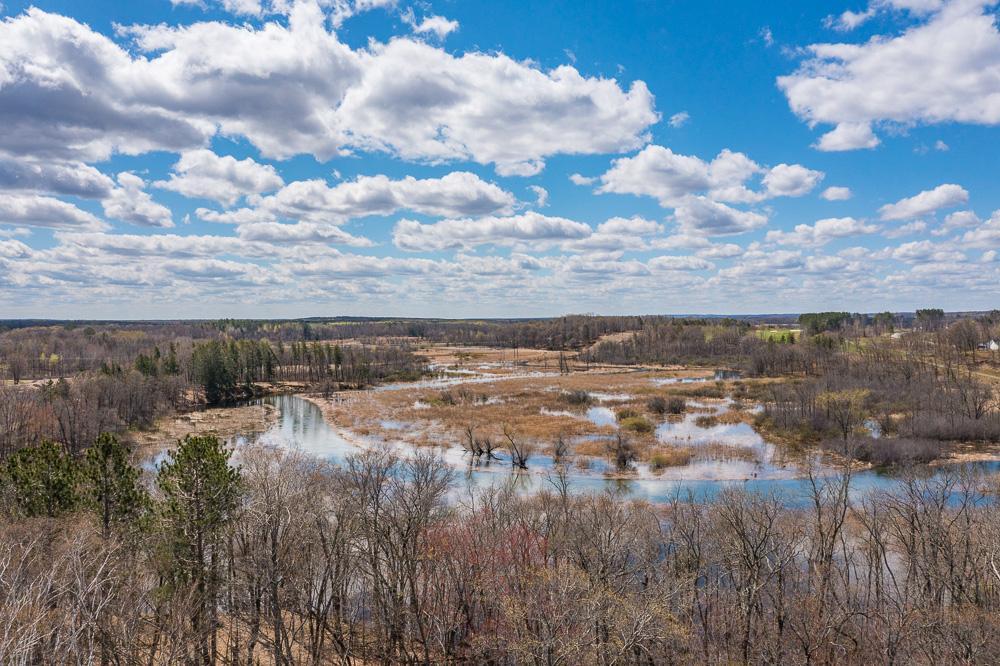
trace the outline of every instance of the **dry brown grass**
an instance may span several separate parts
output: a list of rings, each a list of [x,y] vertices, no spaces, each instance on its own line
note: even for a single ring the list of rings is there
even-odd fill
[[[698,447],[698,452],[701,457],[719,460],[730,460],[757,461],[758,457],[757,452],[753,449],[745,447],[729,445],[721,442],[714,442]]]
[[[359,434],[423,445],[458,445],[464,440],[466,427],[472,426],[478,436],[502,441],[504,425],[532,445],[538,453],[549,453],[559,435],[570,441],[589,435],[612,435],[616,428],[596,425],[585,418],[588,406],[608,407],[613,411],[629,410],[653,427],[629,433],[629,439],[640,460],[646,460],[656,445],[654,426],[664,419],[649,412],[650,398],[692,393],[700,385],[654,385],[653,378],[705,376],[706,368],[689,368],[669,371],[611,367],[558,375],[558,353],[542,350],[518,350],[516,362],[511,349],[430,345],[417,351],[431,362],[496,374],[497,380],[486,384],[472,382],[434,388],[417,386],[388,391],[341,392],[327,400],[313,396],[330,422]],[[585,456],[606,456],[606,441],[578,441],[572,453]],[[589,405],[567,400],[568,393],[582,391],[592,395]],[[383,427],[383,420],[405,423],[402,429]],[[545,371],[549,376],[519,377],[509,375]],[[712,409],[691,407],[693,411],[709,413]],[[601,394],[622,399],[601,400]],[[712,395],[721,392],[712,382]]]
[[[138,456],[144,458],[176,446],[178,441],[188,434],[212,434],[222,439],[227,439],[242,435],[248,436],[265,431],[278,420],[278,410],[274,406],[265,404],[234,407],[215,408],[160,418],[151,430],[145,431],[134,431],[129,434]]]
[[[574,447],[574,453],[579,456],[588,456],[602,458],[607,457],[608,446],[611,440],[607,439],[595,439],[578,442]]]
[[[416,354],[422,357],[429,363],[445,366],[454,366],[460,368],[472,368],[490,373],[503,374],[505,368],[478,368],[479,365],[501,364],[509,368],[540,370],[549,369],[558,372],[560,352],[540,349],[520,349],[514,350],[506,348],[453,346],[440,344],[427,344],[415,350]],[[565,352],[565,358],[571,362],[575,358],[575,353]]]
[[[684,466],[690,463],[694,456],[694,452],[691,448],[685,447],[658,447],[649,452],[648,459],[651,470],[654,472],[660,471],[668,467],[675,467]]]
[[[729,410],[717,415],[716,419],[717,423],[731,425],[742,423],[753,424],[755,415],[749,411],[741,410]]]

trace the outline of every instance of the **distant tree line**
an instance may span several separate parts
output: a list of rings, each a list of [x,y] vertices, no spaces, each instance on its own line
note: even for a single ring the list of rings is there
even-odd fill
[[[752,327],[747,323],[733,320],[701,320],[656,318],[642,321],[641,326],[632,336],[626,336],[620,339],[601,341],[585,352],[582,357],[590,362],[627,364],[634,363],[658,364],[735,361],[745,354],[753,343],[747,336]]]
[[[343,354],[349,356],[348,348],[359,345],[372,349],[406,345],[414,340],[452,344],[561,350],[577,350],[587,347],[605,335],[642,329],[646,322],[670,320],[665,317],[614,317],[583,315],[572,315],[558,318],[523,320],[400,320],[300,321],[237,320],[150,322],[80,325],[73,324],[26,326],[0,332],[0,372],[14,380],[67,377],[77,373],[97,371],[103,367],[129,367],[139,361],[147,375],[157,349],[164,358],[170,350],[180,365],[191,353],[195,343],[213,340],[267,342],[278,357],[279,365],[290,366],[282,350],[310,360],[326,352],[326,346],[340,346]],[[386,363],[386,359],[359,358],[356,366]],[[307,376],[310,363],[304,363]],[[372,368],[372,377],[380,373]],[[323,348],[316,352],[316,343]]]

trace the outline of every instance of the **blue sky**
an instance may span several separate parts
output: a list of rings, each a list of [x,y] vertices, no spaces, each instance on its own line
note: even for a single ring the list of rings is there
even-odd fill
[[[140,3],[4,1],[0,26],[0,169],[0,317],[141,318],[316,315],[539,316],[569,313],[741,313],[841,309],[868,311],[936,306],[951,310],[995,308],[1000,262],[997,126],[1000,121],[1000,45],[996,3],[977,0],[874,0],[869,3],[427,2],[372,0],[152,0]]]

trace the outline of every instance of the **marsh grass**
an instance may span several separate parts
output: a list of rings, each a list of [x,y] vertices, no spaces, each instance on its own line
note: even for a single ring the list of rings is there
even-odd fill
[[[628,407],[616,409],[616,420],[620,423],[628,419],[639,417],[639,413],[635,410]]]
[[[702,458],[717,460],[736,460],[752,462],[758,462],[758,453],[752,448],[731,445],[720,442],[712,442],[698,447],[698,455]]]
[[[716,408],[689,403],[699,393],[708,393],[712,399],[722,393],[715,386],[681,385],[656,386],[651,379],[665,376],[657,372],[604,372],[580,372],[559,376],[498,378],[495,382],[435,387],[419,386],[388,391],[364,391],[336,393],[327,400],[316,398],[330,423],[357,433],[420,446],[460,446],[464,440],[466,428],[472,426],[479,437],[487,437],[496,442],[503,441],[503,424],[532,445],[538,454],[553,455],[560,436],[573,443],[567,455],[579,459],[606,456],[606,439],[579,441],[582,436],[613,436],[619,429],[628,432],[636,460],[645,461],[656,452],[655,423],[661,420],[675,421],[684,413],[713,413]],[[618,427],[598,426],[586,419],[586,409],[596,404],[610,406],[617,411]],[[596,393],[628,395],[630,399],[610,404],[593,399]],[[462,362],[483,363],[501,357],[495,350],[482,357],[462,355]],[[654,400],[664,401],[667,411],[662,415],[648,408]],[[403,428],[384,429],[383,420],[403,423]],[[512,366],[506,372],[519,374],[524,368]],[[438,359],[446,351],[437,349]]]
[[[700,428],[710,428],[719,425],[719,416],[712,414],[710,415],[703,415],[697,416],[694,420],[694,424]]]
[[[752,414],[745,411],[737,411],[729,410],[716,415],[716,419],[717,423],[731,425],[742,423],[752,424],[754,419]]]
[[[648,456],[648,462],[651,470],[655,472],[659,472],[669,467],[678,467],[688,465],[694,457],[694,453],[690,448],[682,447],[672,447],[670,448],[658,448],[652,451]]]

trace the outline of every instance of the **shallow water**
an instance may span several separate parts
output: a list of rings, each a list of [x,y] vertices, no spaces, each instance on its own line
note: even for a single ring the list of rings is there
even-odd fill
[[[580,415],[568,410],[554,410],[543,406],[540,409],[540,414],[550,416],[574,418],[580,418]]]
[[[687,411],[680,420],[669,420],[656,427],[655,435],[658,441],[667,445],[704,450],[706,455],[697,455],[690,464],[681,467],[669,468],[661,474],[661,478],[712,480],[775,480],[795,478],[800,475],[797,465],[785,460],[775,446],[766,441],[747,423],[720,423],[704,426],[698,424],[699,417],[721,415],[730,411],[732,403],[710,403],[690,402],[688,408],[707,411]],[[724,455],[727,448],[735,450],[728,456]]]
[[[700,383],[712,381],[721,381],[726,380],[739,379],[742,375],[739,371],[727,370],[716,370],[714,374],[709,376],[652,378],[652,383],[659,386],[666,385],[683,384]]]
[[[575,492],[615,490],[636,498],[657,502],[665,502],[677,497],[711,498],[727,487],[743,487],[760,493],[773,493],[791,505],[805,501],[809,483],[794,464],[783,465],[776,459],[772,448],[765,448],[760,462],[737,460],[694,460],[690,465],[668,469],[658,476],[647,475],[642,464],[638,469],[641,479],[607,479],[600,475],[610,469],[606,461],[590,459],[588,471],[570,467],[570,488]],[[362,449],[357,442],[404,455],[413,451],[413,447],[403,443],[345,436],[344,432],[329,425],[316,405],[297,396],[283,395],[263,399],[279,408],[279,419],[271,429],[257,437],[258,442],[272,446],[299,450],[339,464]],[[550,456],[534,456],[529,460],[529,472],[512,472],[509,459],[504,453],[488,466],[471,467],[465,454],[456,447],[437,449],[444,461],[460,471],[461,486],[483,487],[498,483],[512,482],[525,492],[554,487],[552,477],[556,467]],[[852,477],[852,495],[874,490],[888,490],[900,484],[898,477],[873,471],[862,471]],[[983,462],[970,465],[985,472],[1000,472],[1000,462]],[[958,465],[924,469],[932,477]]]
[[[608,426],[615,427],[617,422],[615,413],[610,408],[604,407],[590,407],[586,413],[586,418],[592,423],[597,426]]]
[[[681,421],[668,421],[661,424],[656,428],[656,436],[659,442],[683,446],[704,446],[715,443],[741,447],[762,449],[766,446],[762,437],[747,423],[738,423],[732,424],[724,423],[708,426],[699,426],[695,421],[705,414],[693,413],[686,413]]]
[[[490,373],[464,368],[449,368],[435,378],[415,381],[384,384],[375,387],[369,390],[379,392],[412,389],[446,388],[454,386],[472,384],[487,384],[499,381],[532,378],[558,377],[560,373],[535,371],[519,373],[499,374]]]
[[[565,417],[577,419],[585,419],[589,421],[594,425],[600,427],[617,427],[617,418],[615,412],[608,407],[597,406],[588,408],[585,413],[579,413],[566,410],[554,410],[543,406],[540,410],[540,414],[550,416],[561,417]]]
[[[626,393],[614,393],[590,392],[589,394],[591,398],[601,403],[610,402],[625,402],[631,400],[632,396]]]

